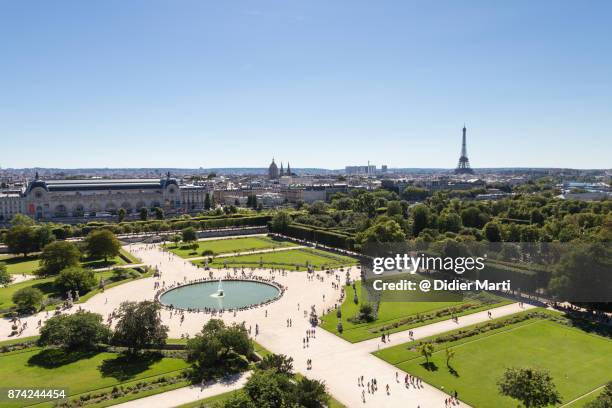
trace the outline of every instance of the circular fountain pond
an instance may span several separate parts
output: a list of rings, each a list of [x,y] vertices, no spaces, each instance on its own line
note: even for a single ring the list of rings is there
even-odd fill
[[[221,310],[238,309],[246,307],[259,305],[275,299],[279,297],[281,293],[280,289],[272,284],[264,282],[247,280],[225,280],[221,281],[213,281],[199,282],[174,288],[162,294],[159,300],[164,305],[180,309],[210,309]]]

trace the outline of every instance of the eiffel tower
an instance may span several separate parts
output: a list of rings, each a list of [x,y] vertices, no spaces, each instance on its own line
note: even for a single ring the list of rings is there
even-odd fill
[[[474,174],[474,170],[470,166],[469,160],[467,156],[466,139],[466,128],[464,124],[463,130],[461,155],[459,159],[457,167],[454,172],[456,174]]]

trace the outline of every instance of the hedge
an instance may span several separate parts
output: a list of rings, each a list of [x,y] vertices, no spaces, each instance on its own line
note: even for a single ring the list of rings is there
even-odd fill
[[[354,248],[355,240],[353,236],[331,231],[328,229],[313,227],[296,223],[289,224],[283,233],[291,237],[315,242],[332,247],[348,250],[353,250]]]

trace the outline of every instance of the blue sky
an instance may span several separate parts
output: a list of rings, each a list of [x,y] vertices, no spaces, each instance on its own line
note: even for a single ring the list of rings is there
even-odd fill
[[[514,166],[596,168],[612,168],[612,1],[360,1],[309,0],[248,1],[130,0],[18,1],[0,0],[0,167],[265,167],[273,156],[296,167],[338,168],[368,162],[396,167],[454,167],[458,159],[462,124],[468,125],[468,152],[473,167],[510,167]]]

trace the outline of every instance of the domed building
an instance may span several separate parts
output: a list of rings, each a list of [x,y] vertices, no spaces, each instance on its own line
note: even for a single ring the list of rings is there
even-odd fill
[[[268,175],[269,179],[274,180],[279,178],[279,171],[278,167],[275,162],[273,158],[268,170]]]

